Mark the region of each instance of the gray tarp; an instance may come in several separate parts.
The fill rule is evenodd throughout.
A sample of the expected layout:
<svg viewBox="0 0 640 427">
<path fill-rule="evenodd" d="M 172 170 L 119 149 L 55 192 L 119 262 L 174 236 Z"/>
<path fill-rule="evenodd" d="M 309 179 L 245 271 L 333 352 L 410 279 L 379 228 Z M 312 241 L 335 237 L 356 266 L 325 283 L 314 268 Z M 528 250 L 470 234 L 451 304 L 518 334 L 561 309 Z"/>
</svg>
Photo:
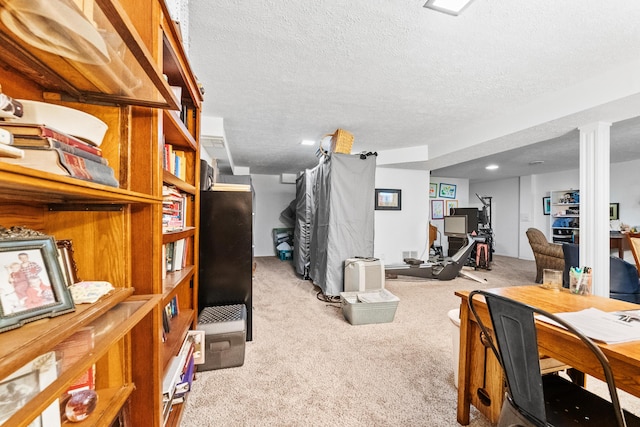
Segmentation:
<svg viewBox="0 0 640 427">
<path fill-rule="evenodd" d="M 376 156 L 368 156 L 363 159 L 358 155 L 334 154 L 323 159 L 317 167 L 312 191 L 315 208 L 311 228 L 310 277 L 326 296 L 338 296 L 343 290 L 343 276 L 344 260 L 358 256 L 365 257 L 372 257 L 374 252 L 374 204 Z"/>
</svg>

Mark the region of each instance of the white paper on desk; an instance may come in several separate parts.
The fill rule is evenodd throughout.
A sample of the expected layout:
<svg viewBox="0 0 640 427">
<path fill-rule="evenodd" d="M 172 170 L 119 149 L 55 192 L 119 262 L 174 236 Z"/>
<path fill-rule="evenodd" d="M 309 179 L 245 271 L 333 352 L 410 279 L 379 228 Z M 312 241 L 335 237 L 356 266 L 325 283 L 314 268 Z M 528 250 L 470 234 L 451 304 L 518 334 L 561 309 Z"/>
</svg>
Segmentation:
<svg viewBox="0 0 640 427">
<path fill-rule="evenodd" d="M 640 340 L 640 322 L 636 321 L 623 321 L 620 312 L 612 313 L 605 312 L 594 308 L 590 308 L 576 312 L 557 313 L 556 315 L 569 323 L 578 330 L 589 338 L 609 344 Z M 542 321 L 563 327 L 545 316 L 540 315 L 535 317 Z"/>
</svg>

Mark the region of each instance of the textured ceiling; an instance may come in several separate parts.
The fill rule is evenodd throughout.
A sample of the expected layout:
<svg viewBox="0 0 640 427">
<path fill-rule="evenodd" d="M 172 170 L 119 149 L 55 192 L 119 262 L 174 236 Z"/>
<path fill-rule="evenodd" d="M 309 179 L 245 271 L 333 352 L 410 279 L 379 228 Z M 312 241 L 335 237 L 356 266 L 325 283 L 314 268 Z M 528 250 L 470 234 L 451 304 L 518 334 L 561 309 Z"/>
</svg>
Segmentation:
<svg viewBox="0 0 640 427">
<path fill-rule="evenodd" d="M 203 116 L 223 117 L 227 141 L 235 166 L 249 166 L 251 173 L 266 174 L 294 173 L 317 164 L 316 147 L 299 146 L 301 139 L 317 140 L 339 127 L 350 130 L 355 136 L 353 151 L 375 151 L 429 145 L 429 152 L 447 154 L 449 141 L 463 130 L 496 122 L 537 99 L 550 99 L 538 109 L 553 109 L 553 95 L 579 83 L 629 64 L 637 64 L 640 57 L 640 1 L 619 0 L 611 8 L 596 0 L 536 1 L 476 0 L 459 18 L 422 8 L 425 1 L 358 0 L 274 1 L 189 0 L 189 55 L 196 74 L 206 89 Z M 471 158 L 539 141 L 554 140 L 541 146 L 544 152 L 577 141 L 574 122 L 558 120 L 554 125 L 527 126 L 483 141 L 486 149 L 478 149 Z M 627 118 L 640 114 L 640 104 L 633 98 L 624 108 L 639 110 L 610 116 Z M 455 164 L 454 156 L 430 168 L 437 170 Z M 600 119 L 595 113 L 581 118 Z M 556 139 L 563 134 L 570 139 Z"/>
</svg>

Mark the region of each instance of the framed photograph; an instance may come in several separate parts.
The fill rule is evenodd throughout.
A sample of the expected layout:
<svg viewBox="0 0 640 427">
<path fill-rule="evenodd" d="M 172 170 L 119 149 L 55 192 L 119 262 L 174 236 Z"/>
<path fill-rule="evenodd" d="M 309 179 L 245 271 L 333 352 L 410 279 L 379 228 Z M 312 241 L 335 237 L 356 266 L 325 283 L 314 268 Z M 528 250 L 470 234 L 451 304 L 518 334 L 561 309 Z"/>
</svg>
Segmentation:
<svg viewBox="0 0 640 427">
<path fill-rule="evenodd" d="M 456 185 L 452 184 L 440 183 L 439 197 L 444 198 L 451 199 L 455 199 L 456 197 Z"/>
<path fill-rule="evenodd" d="M 78 275 L 78 269 L 74 257 L 74 252 L 72 240 L 57 240 L 56 243 L 59 260 L 66 286 L 68 287 L 81 281 Z"/>
<path fill-rule="evenodd" d="M 437 197 L 438 189 L 438 184 L 436 183 L 430 183 L 429 190 L 429 198 L 435 198 Z"/>
<path fill-rule="evenodd" d="M 543 197 L 543 214 L 546 215 L 550 215 L 551 211 L 551 198 L 549 197 Z"/>
<path fill-rule="evenodd" d="M 45 235 L 24 238 L 16 237 L 0 237 L 0 306 L 0 332 L 2 332 L 19 327 L 28 322 L 47 317 L 52 317 L 64 314 L 76 310 L 69 290 L 65 285 L 65 280 L 60 266 L 56 244 L 53 238 Z"/>
<path fill-rule="evenodd" d="M 375 210 L 401 210 L 401 190 L 397 189 L 375 189 Z"/>
<path fill-rule="evenodd" d="M 457 208 L 458 206 L 458 201 L 456 200 L 446 200 L 445 203 L 445 213 L 444 211 L 445 216 L 449 216 L 452 208 Z"/>
<path fill-rule="evenodd" d="M 619 203 L 610 203 L 610 220 L 619 220 Z"/>
<path fill-rule="evenodd" d="M 432 200 L 431 203 L 431 218 L 434 220 L 439 219 L 443 219 L 444 217 L 444 201 L 442 200 Z"/>
</svg>

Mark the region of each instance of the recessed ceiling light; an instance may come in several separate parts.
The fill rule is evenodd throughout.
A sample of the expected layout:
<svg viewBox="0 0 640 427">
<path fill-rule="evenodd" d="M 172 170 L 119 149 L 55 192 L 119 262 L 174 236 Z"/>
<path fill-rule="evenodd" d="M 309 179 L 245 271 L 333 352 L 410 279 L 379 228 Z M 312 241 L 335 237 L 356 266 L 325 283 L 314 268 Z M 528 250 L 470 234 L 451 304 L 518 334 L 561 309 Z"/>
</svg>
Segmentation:
<svg viewBox="0 0 640 427">
<path fill-rule="evenodd" d="M 485 167 L 485 169 L 490 170 L 495 170 L 499 168 L 499 166 L 498 165 L 492 164 L 493 165 L 489 165 Z"/>
<path fill-rule="evenodd" d="M 536 165 L 543 164 L 544 162 L 544 160 L 533 160 L 535 161 L 531 161 L 530 160 L 529 165 Z"/>
<path fill-rule="evenodd" d="M 303 145 L 307 146 L 311 146 L 315 144 L 315 141 L 313 140 L 302 140 L 300 144 Z"/>
</svg>

